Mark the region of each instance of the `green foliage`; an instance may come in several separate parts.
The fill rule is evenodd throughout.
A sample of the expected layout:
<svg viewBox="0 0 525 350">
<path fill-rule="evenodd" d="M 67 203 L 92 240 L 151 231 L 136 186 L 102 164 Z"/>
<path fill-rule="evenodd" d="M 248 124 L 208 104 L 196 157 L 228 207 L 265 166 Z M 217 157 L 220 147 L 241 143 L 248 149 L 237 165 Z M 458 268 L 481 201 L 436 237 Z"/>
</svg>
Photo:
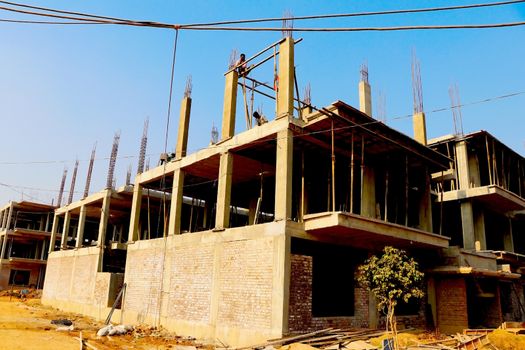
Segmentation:
<svg viewBox="0 0 525 350">
<path fill-rule="evenodd" d="M 408 257 L 405 251 L 386 246 L 381 257 L 373 256 L 365 261 L 364 264 L 358 267 L 357 280 L 360 285 L 374 294 L 378 301 L 378 310 L 383 311 L 388 310 L 388 313 L 393 313 L 395 307 L 398 301 L 403 300 L 407 302 L 412 298 L 422 298 L 424 295 L 421 285 L 423 281 L 424 274 L 418 270 L 418 263 L 411 258 Z"/>
</svg>

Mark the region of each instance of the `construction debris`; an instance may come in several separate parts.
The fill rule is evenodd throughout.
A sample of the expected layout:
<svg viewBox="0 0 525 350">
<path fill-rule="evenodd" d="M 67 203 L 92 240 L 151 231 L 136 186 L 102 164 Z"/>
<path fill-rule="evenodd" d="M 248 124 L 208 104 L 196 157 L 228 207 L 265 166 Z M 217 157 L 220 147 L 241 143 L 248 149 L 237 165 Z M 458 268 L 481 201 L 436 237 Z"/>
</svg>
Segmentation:
<svg viewBox="0 0 525 350">
<path fill-rule="evenodd" d="M 54 319 L 56 320 L 52 320 L 51 323 L 52 324 L 59 326 L 71 326 L 73 324 L 71 320 L 65 319 Z"/>
<path fill-rule="evenodd" d="M 115 326 L 111 325 L 108 325 L 98 330 L 97 335 L 98 336 L 106 336 L 106 335 L 110 336 L 127 334 L 133 330 L 133 326 L 127 325 L 119 325 Z"/>
</svg>

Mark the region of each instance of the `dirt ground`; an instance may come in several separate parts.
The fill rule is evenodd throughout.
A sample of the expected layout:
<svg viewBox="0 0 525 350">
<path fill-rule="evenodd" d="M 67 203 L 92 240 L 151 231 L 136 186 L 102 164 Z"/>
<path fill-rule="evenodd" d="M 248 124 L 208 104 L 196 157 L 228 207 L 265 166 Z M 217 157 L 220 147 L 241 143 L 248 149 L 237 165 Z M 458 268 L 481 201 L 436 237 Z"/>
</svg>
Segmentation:
<svg viewBox="0 0 525 350">
<path fill-rule="evenodd" d="M 150 327 L 138 327 L 132 332 L 126 335 L 97 337 L 96 332 L 104 325 L 91 318 L 61 311 L 41 305 L 40 299 L 31 298 L 23 300 L 16 297 L 0 296 L 0 349 L 21 350 L 31 350 L 35 349 L 46 350 L 93 349 L 93 347 L 99 350 L 116 349 L 139 349 L 148 350 L 156 349 L 160 350 L 175 349 L 176 345 L 191 345 L 201 348 L 211 349 L 213 347 L 198 344 L 191 339 L 186 339 L 167 332 Z M 51 324 L 51 320 L 66 319 L 73 321 L 74 331 L 57 331 L 57 326 Z M 82 348 L 78 339 L 81 331 L 84 344 Z"/>
</svg>

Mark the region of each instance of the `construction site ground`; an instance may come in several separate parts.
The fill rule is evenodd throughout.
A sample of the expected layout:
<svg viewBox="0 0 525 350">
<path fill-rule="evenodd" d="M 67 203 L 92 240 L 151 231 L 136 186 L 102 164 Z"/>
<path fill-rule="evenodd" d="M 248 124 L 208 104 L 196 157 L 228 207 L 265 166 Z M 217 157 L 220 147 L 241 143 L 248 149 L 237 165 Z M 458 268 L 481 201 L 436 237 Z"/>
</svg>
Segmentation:
<svg viewBox="0 0 525 350">
<path fill-rule="evenodd" d="M 115 349 L 141 349 L 145 350 L 154 349 L 158 350 L 173 349 L 187 345 L 197 346 L 199 348 L 213 348 L 200 344 L 196 344 L 193 340 L 177 336 L 173 334 L 147 326 L 137 327 L 127 335 L 97 337 L 96 332 L 104 326 L 102 322 L 98 322 L 89 317 L 64 312 L 42 305 L 39 298 L 28 298 L 23 300 L 15 296 L 0 296 L 0 349 L 19 350 L 31 350 L 36 349 L 43 350 L 96 349 L 100 350 Z M 74 329 L 70 331 L 57 331 L 57 326 L 50 322 L 58 319 L 67 319 L 72 321 Z M 80 345 L 80 331 L 84 342 L 83 348 Z"/>
<path fill-rule="evenodd" d="M 185 337 L 181 337 L 169 332 L 149 326 L 137 326 L 129 333 L 124 335 L 99 337 L 96 333 L 104 324 L 89 317 L 61 311 L 41 304 L 38 293 L 31 292 L 26 299 L 21 299 L 16 292 L 11 294 L 5 291 L 0 294 L 0 349 L 21 350 L 30 349 L 49 350 L 88 349 L 95 350 L 121 349 L 192 350 L 201 349 L 212 350 L 214 346 L 201 343 L 194 339 Z M 497 349 L 502 350 L 525 349 L 525 335 L 519 335 L 499 329 L 487 334 L 492 346 L 488 347 L 482 346 L 465 347 L 457 346 L 452 347 L 444 345 L 453 338 L 421 331 L 400 334 L 400 344 L 402 348 L 409 349 Z M 332 346 L 326 346 L 331 342 L 321 341 L 330 338 L 330 334 L 337 334 L 338 330 L 327 330 L 303 336 L 298 336 L 261 344 L 260 349 L 278 349 L 281 345 L 290 344 L 280 348 L 286 350 L 336 349 Z M 369 337 L 363 337 L 372 348 L 380 348 L 382 336 L 377 331 L 369 330 Z M 51 320 L 66 319 L 73 322 L 73 330 L 59 331 Z M 346 348 L 344 342 L 338 345 L 337 349 Z M 312 347 L 317 342 L 320 346 Z M 81 346 L 80 335 L 83 341 Z M 355 334 L 360 332 L 347 332 Z M 289 338 L 290 342 L 284 341 Z"/>
</svg>

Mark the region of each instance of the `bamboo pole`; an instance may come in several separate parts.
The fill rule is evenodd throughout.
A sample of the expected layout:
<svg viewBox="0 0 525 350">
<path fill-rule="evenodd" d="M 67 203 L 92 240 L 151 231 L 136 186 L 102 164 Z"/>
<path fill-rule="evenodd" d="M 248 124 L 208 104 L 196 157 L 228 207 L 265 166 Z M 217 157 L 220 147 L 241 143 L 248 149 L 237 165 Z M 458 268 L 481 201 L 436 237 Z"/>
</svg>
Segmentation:
<svg viewBox="0 0 525 350">
<path fill-rule="evenodd" d="M 494 177 L 494 181 L 496 185 L 500 185 L 500 181 L 499 176 L 497 169 L 496 163 L 497 163 L 496 157 L 494 140 L 492 140 L 492 164 Z"/>
<path fill-rule="evenodd" d="M 489 181 L 490 185 L 493 185 L 493 178 L 491 168 L 490 153 L 488 141 L 488 137 L 489 136 L 485 135 L 485 139 L 487 158 L 488 171 L 489 177 Z"/>
<path fill-rule="evenodd" d="M 384 221 L 388 221 L 388 194 L 389 176 L 389 172 L 387 167 L 385 178 L 385 187 L 384 206 Z"/>
<path fill-rule="evenodd" d="M 364 135 L 362 135 L 361 138 L 361 174 L 360 182 L 361 180 L 360 187 L 360 193 L 361 203 L 362 203 L 364 188 L 364 159 L 365 161 L 364 154 L 364 148 L 365 144 L 364 139 Z M 361 215 L 363 212 L 363 210 L 362 205 L 360 209 Z"/>
<path fill-rule="evenodd" d="M 440 199 L 441 197 L 440 204 L 440 221 L 439 232 L 441 236 L 443 233 L 443 204 L 444 188 L 443 171 L 441 171 L 441 180 L 440 182 L 441 186 Z"/>
<path fill-rule="evenodd" d="M 409 177 L 408 170 L 408 155 L 405 155 L 405 226 L 408 226 L 408 221 L 409 197 L 409 182 L 408 175 Z"/>
<path fill-rule="evenodd" d="M 331 184 L 332 194 L 332 211 L 335 211 L 336 207 L 335 198 L 335 150 L 334 141 L 335 143 L 334 134 L 334 123 L 332 119 L 331 126 L 331 162 L 332 180 Z"/>
<path fill-rule="evenodd" d="M 353 213 L 353 209 L 354 199 L 353 195 L 354 185 L 354 134 L 354 129 L 352 129 L 351 140 L 351 160 L 350 179 L 350 213 Z"/>
<path fill-rule="evenodd" d="M 305 160 L 304 149 L 302 149 L 301 152 L 301 210 L 300 208 L 301 213 L 300 218 L 300 222 L 303 222 L 304 218 L 305 210 Z"/>
</svg>

